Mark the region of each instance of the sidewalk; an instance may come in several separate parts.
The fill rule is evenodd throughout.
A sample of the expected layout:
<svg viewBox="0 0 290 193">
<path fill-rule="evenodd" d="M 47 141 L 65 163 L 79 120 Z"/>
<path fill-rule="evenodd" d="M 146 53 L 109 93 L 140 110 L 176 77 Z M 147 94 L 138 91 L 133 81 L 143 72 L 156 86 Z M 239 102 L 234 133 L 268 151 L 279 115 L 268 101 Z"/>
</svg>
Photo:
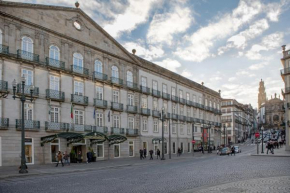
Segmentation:
<svg viewBox="0 0 290 193">
<path fill-rule="evenodd" d="M 156 158 L 156 156 L 153 156 L 154 160 L 149 160 L 150 156 L 143 160 L 138 157 L 126 158 L 116 158 L 108 160 L 97 160 L 97 162 L 87 163 L 73 163 L 69 165 L 71 166 L 65 165 L 63 168 L 60 163 L 57 168 L 55 163 L 51 164 L 35 165 L 28 165 L 28 169 L 29 173 L 25 174 L 18 174 L 18 166 L 4 166 L 0 167 L 0 179 L 28 176 L 37 175 L 51 175 L 67 173 L 83 172 L 87 171 L 96 170 L 100 170 L 114 168 L 122 167 L 139 166 L 153 164 L 166 163 L 179 160 L 199 158 L 209 156 L 214 156 L 214 153 L 209 154 L 206 152 L 203 154 L 199 152 L 194 152 L 194 156 L 192 156 L 192 153 L 184 153 L 179 157 L 175 154 L 171 154 L 171 159 L 169 159 L 169 155 L 165 155 L 166 160 L 161 162 L 161 160 Z"/>
<path fill-rule="evenodd" d="M 265 147 L 265 143 L 264 145 L 264 153 L 261 153 L 261 144 L 259 147 L 259 154 L 251 154 L 251 156 L 261 156 L 276 157 L 290 157 L 290 151 L 285 151 L 285 146 L 282 147 L 278 149 L 274 149 L 274 154 L 271 154 L 269 150 L 269 152 L 267 155 L 267 149 Z"/>
</svg>

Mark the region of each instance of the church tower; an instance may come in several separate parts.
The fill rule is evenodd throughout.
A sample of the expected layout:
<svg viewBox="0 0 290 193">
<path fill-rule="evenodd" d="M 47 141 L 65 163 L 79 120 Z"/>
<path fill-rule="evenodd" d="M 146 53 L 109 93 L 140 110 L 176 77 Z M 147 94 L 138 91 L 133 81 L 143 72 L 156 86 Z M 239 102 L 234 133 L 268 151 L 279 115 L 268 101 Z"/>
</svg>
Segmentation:
<svg viewBox="0 0 290 193">
<path fill-rule="evenodd" d="M 261 104 L 266 102 L 266 94 L 265 89 L 264 82 L 261 78 L 261 80 L 259 84 L 258 102 L 258 109 L 260 109 Z"/>
</svg>

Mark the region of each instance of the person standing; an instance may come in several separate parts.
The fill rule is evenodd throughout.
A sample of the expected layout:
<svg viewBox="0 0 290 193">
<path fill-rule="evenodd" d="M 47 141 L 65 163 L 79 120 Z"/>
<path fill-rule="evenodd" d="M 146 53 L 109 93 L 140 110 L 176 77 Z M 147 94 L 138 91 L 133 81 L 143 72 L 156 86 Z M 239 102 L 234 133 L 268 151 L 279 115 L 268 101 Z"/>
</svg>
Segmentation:
<svg viewBox="0 0 290 193">
<path fill-rule="evenodd" d="M 82 155 L 81 151 L 79 151 L 77 157 L 79 163 L 83 162 L 82 161 Z"/>
<path fill-rule="evenodd" d="M 160 159 L 160 151 L 161 150 L 157 149 L 157 160 L 159 156 Z"/>
<path fill-rule="evenodd" d="M 143 158 L 143 150 L 141 148 L 139 152 L 140 154 L 140 160 L 144 159 Z"/>
<path fill-rule="evenodd" d="M 144 158 L 146 158 L 147 153 L 147 149 L 145 148 L 144 147 L 143 152 Z"/>
<path fill-rule="evenodd" d="M 153 160 L 153 152 L 152 148 L 149 152 L 150 156 L 150 160 Z"/>
<path fill-rule="evenodd" d="M 68 164 L 66 165 L 70 165 L 69 159 L 69 155 L 66 150 L 64 154 L 63 153 L 64 162 Z"/>
<path fill-rule="evenodd" d="M 62 160 L 62 156 L 61 151 L 58 151 L 58 153 L 57 157 L 58 161 L 55 167 L 58 167 L 59 162 L 61 162 L 63 168 L 64 165 Z"/>
<path fill-rule="evenodd" d="M 232 146 L 231 151 L 231 157 L 233 153 L 235 157 L 235 150 L 234 146 Z"/>
<path fill-rule="evenodd" d="M 204 155 L 204 150 L 203 146 L 201 146 L 201 150 Z"/>
</svg>

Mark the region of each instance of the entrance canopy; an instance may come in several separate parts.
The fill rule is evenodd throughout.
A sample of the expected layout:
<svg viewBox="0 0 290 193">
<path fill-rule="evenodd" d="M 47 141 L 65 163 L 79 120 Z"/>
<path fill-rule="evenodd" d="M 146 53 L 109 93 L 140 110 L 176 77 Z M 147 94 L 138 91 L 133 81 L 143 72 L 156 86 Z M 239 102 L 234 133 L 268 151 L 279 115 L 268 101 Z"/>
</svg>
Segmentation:
<svg viewBox="0 0 290 193">
<path fill-rule="evenodd" d="M 153 144 L 162 143 L 162 138 L 153 138 L 152 141 Z M 166 138 L 164 138 L 164 142 L 166 142 Z"/>
<path fill-rule="evenodd" d="M 73 141 L 77 141 L 77 142 L 83 139 L 83 135 L 77 133 L 67 132 L 62 132 L 64 133 L 60 133 L 52 135 L 51 135 L 44 137 L 41 138 L 41 145 L 42 147 L 45 143 L 49 143 L 53 141 L 57 138 L 62 138 L 67 139 L 68 143 L 68 144 L 73 143 L 75 142 Z"/>
<path fill-rule="evenodd" d="M 106 141 L 107 140 L 108 140 L 107 136 L 105 134 L 98 132 L 89 132 L 91 133 L 84 134 L 84 138 L 89 139 L 90 139 L 91 146 L 93 144 L 102 143 Z"/>
<path fill-rule="evenodd" d="M 109 145 L 118 144 L 123 142 L 127 140 L 128 139 L 124 136 L 120 135 L 111 135 L 109 136 L 108 137 Z"/>
</svg>

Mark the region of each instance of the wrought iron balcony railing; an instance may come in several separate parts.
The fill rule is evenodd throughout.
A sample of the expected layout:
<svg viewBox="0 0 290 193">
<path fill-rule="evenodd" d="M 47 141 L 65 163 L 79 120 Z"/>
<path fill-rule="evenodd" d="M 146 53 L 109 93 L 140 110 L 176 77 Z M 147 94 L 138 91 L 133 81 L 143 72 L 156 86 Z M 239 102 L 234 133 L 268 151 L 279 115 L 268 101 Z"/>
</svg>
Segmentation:
<svg viewBox="0 0 290 193">
<path fill-rule="evenodd" d="M 86 96 L 82 96 L 74 94 L 71 94 L 71 101 L 72 103 L 86 106 L 88 105 L 88 97 Z"/>
<path fill-rule="evenodd" d="M 102 100 L 95 98 L 94 101 L 94 106 L 98 108 L 105 108 L 103 109 L 107 108 L 107 101 L 106 100 Z"/>
<path fill-rule="evenodd" d="M 24 60 L 28 60 L 30 61 L 39 63 L 39 55 L 29 52 L 22 50 L 18 49 L 20 50 L 17 50 L 17 58 L 24 59 Z"/>
<path fill-rule="evenodd" d="M 126 129 L 126 135 L 129 136 L 138 136 L 139 134 L 139 130 L 137 129 Z"/>
<path fill-rule="evenodd" d="M 150 116 L 150 109 L 146 108 L 141 108 L 141 114 L 146 116 Z"/>
<path fill-rule="evenodd" d="M 0 92 L 8 92 L 8 82 L 6 81 L 0 80 Z"/>
<path fill-rule="evenodd" d="M 170 119 L 171 118 L 171 114 L 169 113 L 165 113 L 165 119 Z"/>
<path fill-rule="evenodd" d="M 123 104 L 121 103 L 111 102 L 111 109 L 117 111 L 123 111 Z"/>
<path fill-rule="evenodd" d="M 182 98 L 179 98 L 179 101 L 181 104 L 185 104 L 186 102 L 186 100 Z"/>
<path fill-rule="evenodd" d="M 199 108 L 204 109 L 204 105 L 203 104 L 199 104 Z"/>
<path fill-rule="evenodd" d="M 58 101 L 62 101 L 62 103 L 65 99 L 65 93 L 60 91 L 48 89 L 46 89 L 46 98 L 49 99 Z"/>
<path fill-rule="evenodd" d="M 290 67 L 286 68 L 285 68 L 281 70 L 281 75 L 289 74 L 290 72 Z"/>
<path fill-rule="evenodd" d="M 188 116 L 186 118 L 187 123 L 188 122 L 192 122 L 193 120 L 193 118 Z"/>
<path fill-rule="evenodd" d="M 179 101 L 177 96 L 173 96 L 172 94 L 171 99 L 172 101 L 177 102 Z"/>
<path fill-rule="evenodd" d="M 111 78 L 111 83 L 115 85 L 123 86 L 123 80 L 118 78 L 112 77 Z"/>
<path fill-rule="evenodd" d="M 188 100 L 186 100 L 186 105 L 191 106 L 192 106 L 192 101 Z"/>
<path fill-rule="evenodd" d="M 48 131 L 69 131 L 71 129 L 71 125 L 68 123 L 62 123 L 50 122 L 46 121 L 45 124 L 45 130 Z"/>
<path fill-rule="evenodd" d="M 62 70 L 65 70 L 65 62 L 58 60 L 47 57 L 46 58 L 46 65 L 49 67 Z"/>
<path fill-rule="evenodd" d="M 1 118 L 0 116 L 0 129 L 8 129 L 9 127 L 9 118 Z"/>
<path fill-rule="evenodd" d="M 108 79 L 108 76 L 105 74 L 95 71 L 94 70 L 93 75 L 94 80 L 105 81 Z"/>
<path fill-rule="evenodd" d="M 162 92 L 162 98 L 168 100 L 170 100 L 170 94 Z"/>
<path fill-rule="evenodd" d="M 192 102 L 191 105 L 196 108 L 199 108 L 200 107 L 198 103 L 194 102 Z"/>
<path fill-rule="evenodd" d="M 144 86 L 140 86 L 140 89 L 141 93 L 148 94 L 150 94 L 150 88 Z"/>
<path fill-rule="evenodd" d="M 30 95 L 30 87 L 32 86 L 26 85 L 24 87 L 24 94 L 26 95 Z M 39 95 L 39 89 L 38 87 L 34 87 L 34 89 L 32 95 L 34 97 L 38 97 Z M 16 90 L 17 94 L 21 94 L 22 92 L 22 84 L 17 84 L 17 88 Z"/>
<path fill-rule="evenodd" d="M 152 116 L 155 117 L 161 118 L 160 117 L 160 112 L 156 110 L 153 110 L 152 112 Z"/>
<path fill-rule="evenodd" d="M 178 120 L 178 115 L 176 114 L 172 114 L 171 117 L 171 119 L 176 120 Z"/>
<path fill-rule="evenodd" d="M 89 69 L 79 66 L 75 65 L 71 65 L 71 71 L 74 73 L 80 74 L 85 76 L 89 76 Z"/>
<path fill-rule="evenodd" d="M 92 132 L 93 130 L 92 126 L 90 125 L 76 124 L 72 124 L 72 128 L 71 129 L 72 131 L 83 132 Z"/>
<path fill-rule="evenodd" d="M 127 105 L 127 112 L 129 113 L 133 113 L 134 114 L 138 112 L 137 110 L 137 106 Z"/>
<path fill-rule="evenodd" d="M 223 119 L 221 120 L 223 123 L 228 122 L 232 122 L 232 119 Z"/>
<path fill-rule="evenodd" d="M 135 90 L 133 91 L 139 90 L 139 88 L 137 84 L 129 81 L 127 81 L 127 85 L 126 83 L 128 89 Z"/>
<path fill-rule="evenodd" d="M 152 95 L 155 97 L 161 97 L 160 91 L 152 89 Z"/>
<path fill-rule="evenodd" d="M 125 132 L 124 128 L 121 128 L 111 127 L 111 134 L 125 134 Z"/>
<path fill-rule="evenodd" d="M 93 130 L 94 131 L 106 134 L 108 133 L 108 128 L 104 126 L 92 126 Z"/>
<path fill-rule="evenodd" d="M 9 47 L 4 45 L 0 44 L 0 53 L 3 54 L 9 54 Z"/>
<path fill-rule="evenodd" d="M 186 116 L 180 115 L 178 115 L 178 119 L 181 121 L 186 121 Z"/>
<path fill-rule="evenodd" d="M 205 110 L 209 110 L 211 108 L 209 106 L 205 106 L 204 108 Z"/>
<path fill-rule="evenodd" d="M 24 126 L 25 130 L 40 130 L 40 121 L 28 120 L 24 120 Z M 16 119 L 16 128 L 17 130 L 21 130 L 22 123 L 21 122 L 22 119 Z"/>
</svg>

